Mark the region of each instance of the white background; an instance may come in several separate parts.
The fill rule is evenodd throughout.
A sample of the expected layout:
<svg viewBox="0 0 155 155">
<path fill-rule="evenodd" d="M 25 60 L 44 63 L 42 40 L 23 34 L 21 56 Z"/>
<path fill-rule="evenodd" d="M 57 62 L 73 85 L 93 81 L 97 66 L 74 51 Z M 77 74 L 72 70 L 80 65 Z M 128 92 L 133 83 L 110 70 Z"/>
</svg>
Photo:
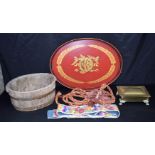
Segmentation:
<svg viewBox="0 0 155 155">
<path fill-rule="evenodd" d="M 54 0 L 56 1 L 48 0 L 5 0 L 0 2 L 0 32 L 3 33 L 24 33 L 50 33 L 54 32 L 61 33 L 70 33 L 68 32 L 77 33 L 81 32 L 86 33 L 134 33 L 155 32 L 155 16 L 154 18 L 155 10 L 155 6 L 152 0 L 143 1 L 137 0 L 76 0 Z M 60 123 L 54 123 L 0 123 L 0 155 L 9 155 L 13 154 L 18 155 L 42 155 L 40 154 L 49 155 L 61 154 L 74 155 L 78 154 L 95 155 L 103 154 L 114 155 L 122 155 L 135 154 L 139 155 L 154 154 L 155 127 L 155 123 L 96 123 L 66 123 L 68 122 Z"/>
<path fill-rule="evenodd" d="M 154 14 L 155 6 L 152 0 L 90 0 L 4 0 L 0 0 L 0 31 L 3 32 L 39 32 L 74 32 L 86 32 L 90 33 L 92 32 L 97 33 L 106 32 L 110 33 L 117 32 L 136 32 L 134 33 L 143 32 L 150 32 L 154 31 L 155 24 L 154 20 Z"/>
</svg>

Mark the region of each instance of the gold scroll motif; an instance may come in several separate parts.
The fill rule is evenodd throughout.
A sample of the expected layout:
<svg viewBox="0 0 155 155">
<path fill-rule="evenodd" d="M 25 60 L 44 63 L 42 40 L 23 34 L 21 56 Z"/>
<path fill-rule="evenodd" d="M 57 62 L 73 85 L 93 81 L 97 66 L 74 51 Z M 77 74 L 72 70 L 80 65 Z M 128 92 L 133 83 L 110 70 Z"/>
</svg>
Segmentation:
<svg viewBox="0 0 155 155">
<path fill-rule="evenodd" d="M 73 50 L 83 47 L 85 46 L 83 45 L 76 45 L 71 47 L 70 47 L 62 51 L 57 60 L 57 66 L 58 64 L 57 68 L 60 75 L 67 80 L 72 82 L 75 83 L 82 84 L 85 82 L 78 80 L 77 80 L 67 75 L 63 70 L 63 69 L 61 65 L 63 59 L 67 54 Z"/>
<path fill-rule="evenodd" d="M 62 67 L 61 64 L 64 57 L 73 50 L 79 48 L 86 46 L 84 45 L 76 45 L 68 48 L 62 51 L 60 55 L 58 56 L 57 63 L 58 66 L 57 67 L 58 71 L 61 76 L 69 81 L 71 81 L 71 82 L 80 84 L 87 83 L 91 84 L 96 83 L 102 82 L 104 80 L 110 77 L 113 73 L 115 69 L 115 65 L 116 61 L 115 58 L 112 53 L 108 50 L 100 46 L 91 44 L 92 45 L 88 45 L 89 47 L 97 49 L 102 52 L 103 52 L 107 55 L 111 62 L 111 66 L 109 70 L 105 75 L 100 78 L 96 80 L 85 82 L 78 80 L 75 79 L 69 76 L 64 72 Z M 83 68 L 82 66 L 82 71 L 80 68 L 80 71 L 88 72 L 88 71 L 92 70 L 94 71 L 92 67 L 91 66 L 93 65 L 91 64 L 92 65 L 88 67 L 86 64 L 87 68 L 86 66 L 87 69 L 83 69 L 86 67 Z M 74 63 L 75 62 L 75 58 L 74 57 L 74 62 L 73 61 L 72 65 L 75 64 L 74 65 L 78 62 Z M 96 60 L 98 61 L 97 59 L 99 59 L 98 57 Z M 77 71 L 76 69 L 75 71 Z"/>
<path fill-rule="evenodd" d="M 100 46 L 96 45 L 88 45 L 88 46 L 99 50 L 105 53 L 109 58 L 111 62 L 111 64 L 115 64 L 116 62 L 115 58 L 112 53 L 108 50 Z"/>
<path fill-rule="evenodd" d="M 76 67 L 79 67 L 74 70 L 77 72 L 81 72 L 79 73 L 84 74 L 88 72 L 94 72 L 99 70 L 95 68 L 98 67 L 99 61 L 98 63 L 99 59 L 99 56 L 95 57 L 89 55 L 85 56 L 81 54 L 80 57 L 74 57 L 74 62 L 71 64 Z"/>
<path fill-rule="evenodd" d="M 59 72 L 61 76 L 64 76 L 62 77 L 72 82 L 82 84 L 85 82 L 81 81 L 80 81 L 72 78 L 66 74 L 64 72 L 61 66 L 59 66 L 61 65 L 57 66 L 58 72 Z"/>
<path fill-rule="evenodd" d="M 90 81 L 87 83 L 94 84 L 92 83 L 97 83 L 101 82 L 106 79 L 110 77 L 113 73 L 115 69 L 115 65 L 116 61 L 115 58 L 112 53 L 108 50 L 100 46 L 96 45 L 88 45 L 88 46 L 99 50 L 105 53 L 109 58 L 111 62 L 111 66 L 109 70 L 105 75 L 100 78 L 96 80 Z"/>
<path fill-rule="evenodd" d="M 61 65 L 62 61 L 64 57 L 65 56 L 70 52 L 74 50 L 85 46 L 86 45 L 75 45 L 73 46 L 68 48 L 62 51 L 57 60 L 57 64 L 60 65 Z"/>
</svg>

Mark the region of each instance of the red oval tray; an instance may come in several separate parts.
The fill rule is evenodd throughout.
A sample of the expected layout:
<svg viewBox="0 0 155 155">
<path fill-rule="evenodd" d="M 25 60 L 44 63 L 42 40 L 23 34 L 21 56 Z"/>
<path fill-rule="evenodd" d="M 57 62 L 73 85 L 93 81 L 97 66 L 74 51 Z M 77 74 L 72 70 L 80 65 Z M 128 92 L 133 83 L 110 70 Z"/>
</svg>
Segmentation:
<svg viewBox="0 0 155 155">
<path fill-rule="evenodd" d="M 87 38 L 83 38 L 79 39 L 75 39 L 65 43 L 56 49 L 54 53 L 51 57 L 50 60 L 50 64 L 51 72 L 56 76 L 58 81 L 65 86 L 69 88 L 74 88 L 76 87 L 84 89 L 90 89 L 99 88 L 103 83 L 108 84 L 112 83 L 119 75 L 121 71 L 122 65 L 122 58 L 117 49 L 112 45 L 111 44 L 99 39 Z"/>
</svg>

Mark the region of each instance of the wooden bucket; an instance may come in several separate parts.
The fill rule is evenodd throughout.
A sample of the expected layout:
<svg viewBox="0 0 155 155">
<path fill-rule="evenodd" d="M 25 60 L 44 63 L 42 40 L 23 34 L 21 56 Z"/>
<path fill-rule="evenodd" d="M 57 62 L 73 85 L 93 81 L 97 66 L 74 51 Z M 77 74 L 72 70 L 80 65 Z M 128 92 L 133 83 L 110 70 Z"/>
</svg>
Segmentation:
<svg viewBox="0 0 155 155">
<path fill-rule="evenodd" d="M 6 90 L 9 94 L 11 98 L 11 101 L 16 110 L 23 111 L 32 111 L 40 109 L 45 107 L 53 103 L 55 95 L 55 85 L 56 79 L 54 75 L 47 73 L 37 73 L 35 74 L 30 74 L 21 76 L 14 79 L 9 82 L 6 86 Z"/>
</svg>

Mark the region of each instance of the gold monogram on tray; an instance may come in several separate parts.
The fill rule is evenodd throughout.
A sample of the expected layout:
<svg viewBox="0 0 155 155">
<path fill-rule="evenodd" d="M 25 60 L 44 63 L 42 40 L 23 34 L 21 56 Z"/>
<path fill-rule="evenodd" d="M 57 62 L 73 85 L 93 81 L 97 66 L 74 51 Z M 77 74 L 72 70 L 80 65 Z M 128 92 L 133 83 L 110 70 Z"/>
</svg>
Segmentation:
<svg viewBox="0 0 155 155">
<path fill-rule="evenodd" d="M 85 56 L 81 54 L 79 57 L 74 57 L 74 62 L 72 64 L 73 66 L 77 67 L 79 67 L 75 69 L 76 72 L 80 72 L 82 74 L 89 72 L 94 72 L 99 70 L 95 67 L 98 67 L 99 62 L 98 62 L 99 60 L 99 56 L 96 57 L 92 56 L 89 55 Z"/>
</svg>

